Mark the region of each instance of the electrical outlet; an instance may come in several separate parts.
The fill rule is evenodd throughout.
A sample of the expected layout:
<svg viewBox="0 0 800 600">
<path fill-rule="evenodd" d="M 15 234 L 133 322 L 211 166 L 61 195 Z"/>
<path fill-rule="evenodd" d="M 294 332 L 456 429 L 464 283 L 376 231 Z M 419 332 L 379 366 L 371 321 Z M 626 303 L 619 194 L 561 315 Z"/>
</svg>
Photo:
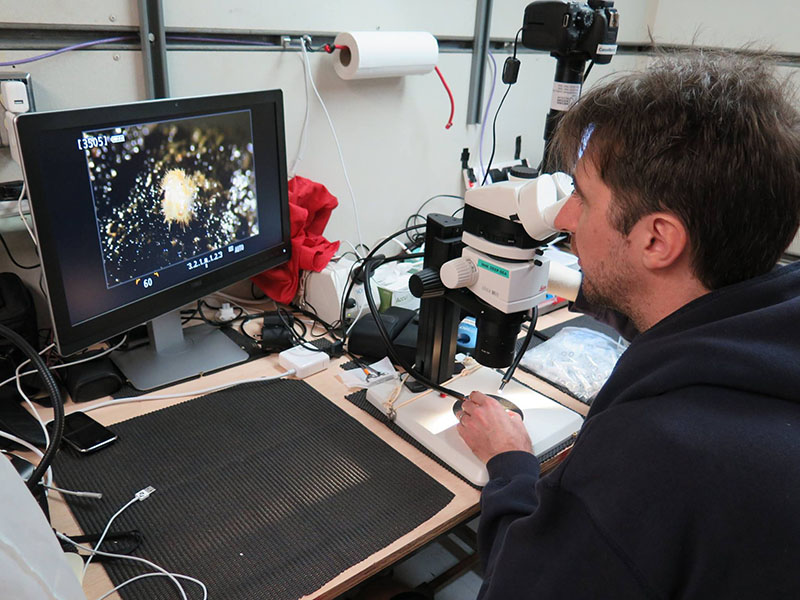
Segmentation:
<svg viewBox="0 0 800 600">
<path fill-rule="evenodd" d="M 25 84 L 30 112 L 32 112 L 36 110 L 35 106 L 33 88 L 31 75 L 29 73 L 19 72 L 0 72 L 0 82 L 5 81 L 20 81 Z"/>
</svg>

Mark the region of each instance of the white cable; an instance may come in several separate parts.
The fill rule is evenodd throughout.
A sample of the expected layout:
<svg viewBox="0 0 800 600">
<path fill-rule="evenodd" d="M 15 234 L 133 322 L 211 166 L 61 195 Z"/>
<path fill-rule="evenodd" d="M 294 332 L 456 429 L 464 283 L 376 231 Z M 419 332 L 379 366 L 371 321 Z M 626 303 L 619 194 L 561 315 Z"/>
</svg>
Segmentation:
<svg viewBox="0 0 800 600">
<path fill-rule="evenodd" d="M 18 392 L 30 409 L 30 411 L 39 423 L 44 434 L 46 447 L 50 446 L 50 437 L 45 423 L 39 414 L 36 408 L 22 389 L 21 384 L 21 377 L 27 375 L 38 373 L 38 369 L 20 373 L 20 369 L 25 365 L 30 363 L 30 359 L 26 359 L 16 369 L 15 376 L 0 383 L 0 388 L 11 381 L 16 380 Z M 61 492 L 80 496 L 85 495 L 89 497 L 94 497 L 95 492 L 73 492 L 52 487 L 53 476 L 52 467 L 49 467 L 46 474 L 47 480 L 43 487 L 47 488 L 56 489 Z M 125 342 L 126 336 L 114 347 L 108 349 L 100 354 L 61 365 L 49 367 L 52 370 L 92 360 L 110 352 L 117 348 Z M 25 446 L 42 458 L 43 454 L 39 450 L 29 443 L 14 436 L 0 432 L 0 435 Z M 40 356 L 51 349 L 56 344 L 50 344 L 39 352 Z"/>
<path fill-rule="evenodd" d="M 242 384 L 248 383 L 273 381 L 297 373 L 293 368 L 283 374 L 274 376 L 247 379 L 231 382 L 200 390 L 190 390 L 180 393 L 149 396 L 141 396 L 118 398 L 102 402 L 96 405 L 84 406 L 71 412 L 81 411 L 87 412 L 111 405 L 140 401 L 172 399 L 209 393 Z"/>
<path fill-rule="evenodd" d="M 27 395 L 22 388 L 20 371 L 23 366 L 31 362 L 29 358 L 16 367 L 14 378 L 16 382 L 18 392 L 23 400 L 29 408 L 32 415 L 38 422 L 44 435 L 46 448 L 50 446 L 50 436 L 44 421 Z M 16 437 L 14 441 L 22 444 L 28 449 L 33 451 L 42 459 L 44 454 L 30 444 Z M 49 467 L 47 471 L 47 481 L 43 487 L 49 487 L 53 480 L 52 467 Z M 46 352 L 55 345 L 51 344 L 39 352 L 40 355 Z M 31 372 L 37 373 L 38 369 Z"/>
<path fill-rule="evenodd" d="M 270 298 L 258 300 L 254 299 L 245 299 L 221 292 L 215 292 L 217 293 L 210 294 L 209 297 L 216 297 L 227 301 L 234 307 L 240 308 L 243 312 L 244 315 L 249 315 L 253 309 L 252 307 L 248 308 L 245 304 L 256 304 L 260 305 Z"/>
<path fill-rule="evenodd" d="M 328 332 L 323 329 L 322 333 L 315 335 L 313 331 L 316 326 L 321 325 L 318 321 L 311 319 L 302 319 L 296 318 L 296 320 L 302 323 L 307 326 L 307 335 L 312 336 L 315 340 L 326 336 Z"/>
<path fill-rule="evenodd" d="M 221 292 L 217 292 L 211 295 L 228 301 L 242 309 L 248 315 L 252 315 L 254 310 L 262 312 L 266 309 L 273 309 L 277 308 L 277 303 L 271 298 L 267 296 L 261 299 L 251 298 L 242 298 Z"/>
<path fill-rule="evenodd" d="M 68 542 L 77 548 L 91 554 L 92 556 L 97 555 L 130 560 L 142 563 L 155 569 L 171 579 L 178 589 L 183 600 L 188 600 L 185 591 L 174 575 L 158 565 L 152 562 L 142 558 L 134 556 L 115 554 L 91 549 L 76 542 L 64 534 L 56 531 L 55 534 L 58 538 Z"/>
<path fill-rule="evenodd" d="M 151 577 L 167 577 L 171 574 L 160 573 L 156 572 L 157 573 L 146 573 L 131 578 L 123 582 L 96 599 L 97 600 L 104 600 L 109 596 L 123 587 L 140 579 Z M 200 586 L 203 591 L 203 600 L 207 600 L 208 596 L 207 587 L 199 580 L 189 576 L 176 573 L 171 573 L 173 577 L 190 581 Z M 123 554 L 119 557 L 127 558 Z"/>
<path fill-rule="evenodd" d="M 127 332 L 117 344 L 108 348 L 97 354 L 85 358 L 79 359 L 51 367 L 51 370 L 58 369 L 82 363 L 91 361 L 111 353 L 124 345 L 127 340 Z"/>
<path fill-rule="evenodd" d="M 359 244 L 365 247 L 361 233 L 358 211 L 355 197 L 345 164 L 341 147 L 333 123 L 326 106 L 316 86 L 311 73 L 311 68 L 305 43 L 305 40 L 301 40 L 301 48 L 306 66 L 306 72 L 310 83 L 328 121 L 337 149 L 342 167 L 344 176 L 352 201 L 354 213 L 354 217 Z"/>
<path fill-rule="evenodd" d="M 26 188 L 24 181 L 21 190 L 20 195 L 17 202 L 17 207 L 18 213 L 21 219 L 33 242 L 34 246 L 38 249 L 38 243 L 36 237 L 28 224 L 27 220 L 24 215 L 22 207 L 22 201 L 25 194 Z M 29 203 L 29 211 L 30 209 L 30 201 Z"/>
<path fill-rule="evenodd" d="M 69 495 L 78 497 L 82 497 L 96 499 L 102 499 L 103 494 L 99 492 L 78 491 L 63 489 L 55 486 L 49 485 L 43 485 L 46 489 L 56 491 L 64 495 Z"/>
<path fill-rule="evenodd" d="M 353 322 L 350 326 L 346 331 L 344 335 L 345 339 L 349 335 L 351 331 L 362 315 L 366 307 L 362 306 L 359 311 Z"/>
<path fill-rule="evenodd" d="M 48 367 L 51 371 L 64 368 L 96 359 L 108 354 L 117 349 L 124 344 L 127 339 L 127 333 L 119 343 L 95 355 L 61 364 Z M 16 375 L 0 383 L 0 387 L 5 385 L 16 379 Z M 36 373 L 39 371 L 37 370 L 31 370 L 20 374 L 20 377 Z M 41 352 L 43 352 L 48 349 L 46 349 Z"/>
<path fill-rule="evenodd" d="M 33 370 L 20 373 L 20 369 L 25 365 L 31 362 L 30 359 L 26 359 L 16 368 L 15 376 L 8 379 L 0 383 L 0 387 L 16 379 L 17 390 L 20 395 L 29 408 L 32 415 L 39 423 L 43 432 L 45 440 L 45 447 L 49 447 L 50 443 L 50 436 L 45 423 L 38 411 L 22 388 L 21 385 L 21 377 L 27 375 L 38 373 L 38 369 Z M 90 498 L 94 492 L 72 492 L 52 487 L 53 476 L 52 467 L 49 467 L 46 474 L 48 479 L 44 485 L 45 488 L 58 489 L 59 492 L 81 496 L 86 495 Z M 97 358 L 113 350 L 121 345 L 125 341 L 126 335 L 121 342 L 114 347 L 94 356 L 58 366 L 50 367 L 50 370 L 69 366 Z M 27 448 L 33 451 L 42 459 L 43 453 L 30 444 L 14 436 L 8 437 L 12 434 L 3 435 L 4 431 L 0 433 L 5 437 L 23 445 Z M 50 344 L 38 353 L 41 355 L 51 349 L 56 344 Z"/>
<path fill-rule="evenodd" d="M 110 518 L 105 527 L 95 546 L 96 548 L 100 548 L 102 543 L 103 542 L 112 523 L 118 515 L 138 500 L 135 496 L 124 505 Z M 94 555 L 92 553 L 87 559 L 84 565 L 82 573 L 84 577 Z"/>
<path fill-rule="evenodd" d="M 290 179 L 296 175 L 297 169 L 300 163 L 303 159 L 307 141 L 307 135 L 310 111 L 310 96 L 309 92 L 308 79 L 310 75 L 307 70 L 306 61 L 303 59 L 304 80 L 306 103 L 305 112 L 298 149 L 295 159 L 289 172 Z M 305 42 L 301 38 L 301 45 L 305 49 Z"/>
<path fill-rule="evenodd" d="M 44 454 L 37 448 L 28 442 L 16 436 L 5 431 L 0 430 L 0 436 L 23 446 L 34 453 L 40 458 L 43 458 Z M 50 466 L 45 474 L 46 480 L 46 484 L 48 485 L 52 484 L 52 469 Z"/>
<path fill-rule="evenodd" d="M 23 366 L 31 362 L 30 359 L 27 359 L 18 365 L 15 371 L 16 384 L 18 392 L 23 400 L 29 408 L 31 413 L 39 423 L 44 435 L 46 448 L 50 445 L 50 437 L 44 421 L 41 417 L 29 398 L 22 388 L 20 371 Z M 38 353 L 40 356 L 52 348 L 55 344 L 51 344 Z M 38 372 L 38 368 L 37 370 L 33 372 Z"/>
<path fill-rule="evenodd" d="M 343 239 L 339 241 L 342 243 L 347 244 L 358 257 L 361 257 L 355 245 L 352 244 L 349 240 Z"/>
<path fill-rule="evenodd" d="M 241 305 L 248 304 L 257 304 L 259 305 L 272 300 L 270 298 L 266 297 L 262 299 L 257 299 L 253 298 L 251 299 L 241 298 L 227 293 L 219 292 L 210 295 L 212 296 L 219 297 L 229 301 L 230 302 Z M 244 310 L 246 308 L 243 306 L 239 306 Z"/>
<path fill-rule="evenodd" d="M 120 508 L 108 521 L 104 529 L 95 546 L 95 548 L 100 548 L 114 520 L 131 505 L 138 501 L 142 501 L 148 498 L 155 489 L 151 487 L 147 487 L 135 494 L 133 498 Z M 84 576 L 95 554 L 91 554 L 87 559 L 83 569 L 83 574 Z"/>
<path fill-rule="evenodd" d="M 408 253 L 409 251 L 408 247 L 398 239 L 397 238 L 393 238 L 389 241 L 397 243 L 404 251 Z M 379 239 L 375 242 L 376 247 L 381 242 L 382 242 L 387 239 L 387 237 L 383 237 Z"/>
</svg>

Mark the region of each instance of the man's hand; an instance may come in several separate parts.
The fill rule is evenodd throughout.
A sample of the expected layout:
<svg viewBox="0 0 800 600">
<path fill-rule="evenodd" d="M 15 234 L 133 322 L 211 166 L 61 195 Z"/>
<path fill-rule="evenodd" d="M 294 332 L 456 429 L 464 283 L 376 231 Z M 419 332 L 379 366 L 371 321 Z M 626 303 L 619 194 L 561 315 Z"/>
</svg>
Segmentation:
<svg viewBox="0 0 800 600">
<path fill-rule="evenodd" d="M 520 416 L 515 412 L 507 410 L 495 399 L 479 392 L 473 391 L 462 403 L 457 431 L 476 456 L 485 463 L 498 454 L 509 451 L 518 450 L 532 453 L 532 446 L 529 436 Z"/>
</svg>

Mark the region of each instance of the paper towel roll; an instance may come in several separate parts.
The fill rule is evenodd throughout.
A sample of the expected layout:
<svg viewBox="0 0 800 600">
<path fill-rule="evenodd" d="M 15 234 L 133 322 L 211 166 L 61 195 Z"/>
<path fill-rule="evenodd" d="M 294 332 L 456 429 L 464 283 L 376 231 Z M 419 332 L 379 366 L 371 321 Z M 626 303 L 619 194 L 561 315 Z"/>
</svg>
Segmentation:
<svg viewBox="0 0 800 600">
<path fill-rule="evenodd" d="M 60 546 L 46 518 L 19 475 L 4 456 L 0 456 L 0 503 L 3 513 L 0 518 L 0 594 L 2 598 L 49 600 L 86 600 L 77 577 L 70 567 Z"/>
<path fill-rule="evenodd" d="M 436 38 L 428 32 L 388 32 L 371 31 L 367 32 L 341 32 L 335 39 L 335 45 L 347 47 L 337 52 L 334 68 L 339 76 L 344 79 L 354 79 L 390 77 L 429 73 L 436 66 L 438 59 L 438 44 Z"/>
</svg>

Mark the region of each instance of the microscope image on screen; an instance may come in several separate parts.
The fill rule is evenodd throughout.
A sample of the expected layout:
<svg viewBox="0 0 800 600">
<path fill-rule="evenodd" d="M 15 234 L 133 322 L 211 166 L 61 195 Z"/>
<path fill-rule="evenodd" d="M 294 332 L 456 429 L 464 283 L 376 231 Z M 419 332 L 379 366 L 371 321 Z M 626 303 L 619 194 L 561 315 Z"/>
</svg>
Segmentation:
<svg viewBox="0 0 800 600">
<path fill-rule="evenodd" d="M 237 112 L 160 122 L 138 124 L 84 132 L 77 141 L 78 149 L 85 152 L 96 217 L 107 288 L 130 282 L 148 287 L 157 285 L 159 272 L 182 263 L 187 270 L 206 270 L 229 254 L 244 249 L 243 241 L 259 233 L 250 111 Z"/>
</svg>

